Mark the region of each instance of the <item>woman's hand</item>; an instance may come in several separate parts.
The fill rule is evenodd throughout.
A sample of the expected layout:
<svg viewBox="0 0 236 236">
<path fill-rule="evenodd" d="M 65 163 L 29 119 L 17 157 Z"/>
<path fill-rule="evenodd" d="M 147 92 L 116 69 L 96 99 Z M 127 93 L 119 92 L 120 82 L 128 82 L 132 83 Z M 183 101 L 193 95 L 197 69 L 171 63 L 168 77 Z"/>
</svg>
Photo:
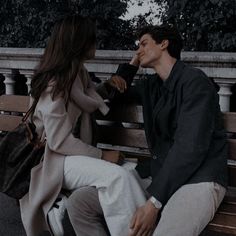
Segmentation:
<svg viewBox="0 0 236 236">
<path fill-rule="evenodd" d="M 124 93 L 124 92 L 127 88 L 127 86 L 126 82 L 122 77 L 117 75 L 113 75 L 107 82 L 108 84 L 114 88 L 116 88 L 120 93 Z"/>
<path fill-rule="evenodd" d="M 124 159 L 124 154 L 120 153 L 122 152 L 116 151 L 107 151 L 103 150 L 102 153 L 102 159 L 106 161 L 108 161 L 112 163 L 118 164 L 122 164 L 122 163 Z"/>
</svg>

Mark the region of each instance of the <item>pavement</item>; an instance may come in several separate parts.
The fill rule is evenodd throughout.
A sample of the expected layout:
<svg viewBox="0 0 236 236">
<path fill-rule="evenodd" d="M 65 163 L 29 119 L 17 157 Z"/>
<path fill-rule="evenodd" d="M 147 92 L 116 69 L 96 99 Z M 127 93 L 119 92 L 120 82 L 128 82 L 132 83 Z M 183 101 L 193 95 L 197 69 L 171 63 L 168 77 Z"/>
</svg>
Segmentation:
<svg viewBox="0 0 236 236">
<path fill-rule="evenodd" d="M 15 199 L 10 198 L 5 195 L 1 193 L 0 194 L 0 236 L 26 236 L 21 220 L 20 215 L 20 209 Z"/>
<path fill-rule="evenodd" d="M 0 193 L 0 236 L 26 236 L 26 234 L 21 220 L 20 213 L 20 209 L 15 199 L 13 199 L 4 194 Z M 68 236 L 75 236 L 75 234 L 73 229 L 70 223 L 69 218 L 67 213 L 66 211 L 66 215 L 63 221 L 63 225 L 65 234 L 63 235 Z M 43 232 L 39 235 L 42 236 L 50 236 L 49 232 Z"/>
</svg>

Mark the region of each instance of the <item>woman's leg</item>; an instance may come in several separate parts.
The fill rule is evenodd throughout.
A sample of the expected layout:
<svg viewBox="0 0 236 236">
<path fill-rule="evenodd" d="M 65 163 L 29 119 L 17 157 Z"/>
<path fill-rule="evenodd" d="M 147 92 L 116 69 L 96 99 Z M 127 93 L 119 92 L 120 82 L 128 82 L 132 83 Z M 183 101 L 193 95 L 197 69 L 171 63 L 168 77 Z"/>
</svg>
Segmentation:
<svg viewBox="0 0 236 236">
<path fill-rule="evenodd" d="M 144 204 L 145 202 L 145 198 L 144 193 L 134 176 L 123 168 L 117 165 L 101 160 L 83 156 L 69 156 L 65 158 L 64 173 L 64 180 L 63 187 L 69 190 L 74 190 L 86 186 L 93 186 L 97 188 L 100 203 L 110 232 L 112 236 L 128 235 L 129 229 L 129 223 L 136 208 Z"/>
</svg>

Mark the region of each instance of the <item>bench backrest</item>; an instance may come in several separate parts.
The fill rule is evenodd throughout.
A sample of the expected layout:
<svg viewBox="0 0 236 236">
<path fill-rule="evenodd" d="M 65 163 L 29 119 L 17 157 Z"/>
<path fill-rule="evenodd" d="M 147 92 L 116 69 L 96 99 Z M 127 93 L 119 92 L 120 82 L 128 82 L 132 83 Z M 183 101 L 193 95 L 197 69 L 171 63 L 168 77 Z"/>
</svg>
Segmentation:
<svg viewBox="0 0 236 236">
<path fill-rule="evenodd" d="M 1 95 L 0 98 L 0 131 L 8 131 L 13 129 L 21 122 L 23 114 L 27 112 L 30 100 L 30 96 L 7 95 Z"/>
<path fill-rule="evenodd" d="M 109 149 L 121 150 L 125 152 L 127 157 L 146 158 L 150 155 L 148 149 L 143 126 L 143 122 L 142 107 L 138 105 L 132 104 L 125 104 L 121 105 L 112 106 L 111 110 L 107 116 L 97 115 L 99 127 L 100 133 L 99 131 L 98 146 Z M 224 124 L 227 131 L 228 136 L 229 150 L 228 162 L 229 176 L 229 186 L 236 187 L 236 113 L 229 112 L 223 114 L 224 120 Z"/>
<path fill-rule="evenodd" d="M 107 116 L 103 116 L 97 113 L 96 116 L 98 127 L 97 133 L 98 147 L 113 150 L 120 150 L 124 152 L 127 158 L 147 158 L 151 155 L 148 150 L 147 144 L 143 127 L 143 122 L 142 107 L 135 104 L 121 104 L 112 106 L 112 108 Z M 14 129 L 20 122 L 24 113 L 28 110 L 29 100 L 29 96 L 3 95 L 0 98 L 0 132 L 4 133 L 6 131 Z M 224 123 L 228 133 L 229 151 L 228 165 L 229 169 L 229 185 L 235 187 L 236 187 L 236 113 L 228 112 L 230 113 L 224 113 Z"/>
</svg>

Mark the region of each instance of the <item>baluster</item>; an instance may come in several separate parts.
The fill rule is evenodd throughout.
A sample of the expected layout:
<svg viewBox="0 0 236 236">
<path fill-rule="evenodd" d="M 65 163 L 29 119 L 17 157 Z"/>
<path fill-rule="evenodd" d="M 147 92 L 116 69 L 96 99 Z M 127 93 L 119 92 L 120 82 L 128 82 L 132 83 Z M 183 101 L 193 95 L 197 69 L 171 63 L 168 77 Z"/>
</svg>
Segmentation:
<svg viewBox="0 0 236 236">
<path fill-rule="evenodd" d="M 28 93 L 28 95 L 31 89 L 31 82 L 33 75 L 34 71 L 32 70 L 20 70 L 20 74 L 24 75 L 26 78 L 27 91 Z"/>
<path fill-rule="evenodd" d="M 13 73 L 9 74 L 10 73 L 4 73 L 3 75 L 5 78 L 4 82 L 6 90 L 5 88 L 5 92 L 7 95 L 14 94 L 14 86 L 15 82 L 13 78 L 14 77 Z"/>
<path fill-rule="evenodd" d="M 220 107 L 222 112 L 229 112 L 230 110 L 230 97 L 232 94 L 231 90 L 232 84 L 228 83 L 218 83 L 218 84 L 220 87 L 220 89 L 218 93 L 219 95 L 219 99 Z"/>
<path fill-rule="evenodd" d="M 32 75 L 30 74 L 25 74 L 25 76 L 27 79 L 26 83 L 28 92 L 28 95 L 31 89 L 31 85 Z"/>
</svg>

